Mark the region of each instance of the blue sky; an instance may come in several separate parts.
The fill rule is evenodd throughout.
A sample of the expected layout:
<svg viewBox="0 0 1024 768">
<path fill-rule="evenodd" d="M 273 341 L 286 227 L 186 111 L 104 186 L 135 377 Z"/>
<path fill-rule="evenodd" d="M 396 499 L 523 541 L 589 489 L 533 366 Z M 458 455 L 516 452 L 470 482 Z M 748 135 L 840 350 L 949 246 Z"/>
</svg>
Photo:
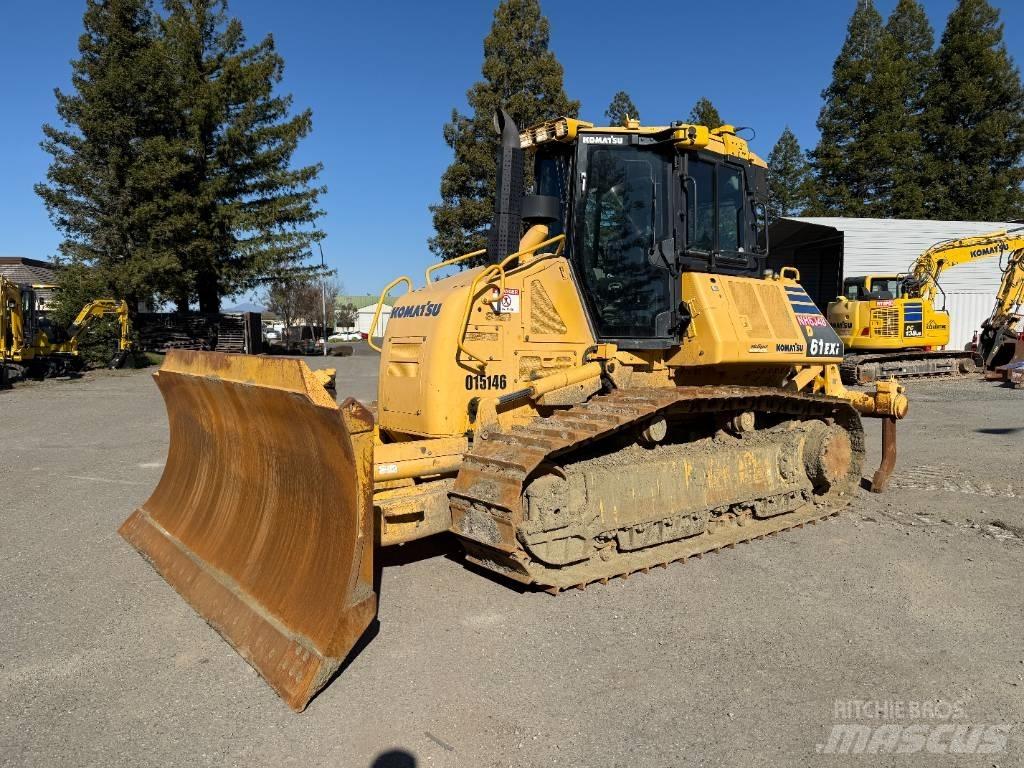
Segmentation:
<svg viewBox="0 0 1024 768">
<path fill-rule="evenodd" d="M 294 95 L 296 106 L 314 109 L 314 133 L 297 152 L 297 162 L 320 160 L 325 164 L 325 255 L 350 293 L 375 292 L 396 274 L 410 273 L 419 281 L 423 268 L 433 260 L 425 244 L 432 228 L 427 205 L 437 201 L 439 178 L 451 158 L 441 132 L 453 106 L 465 109 L 465 91 L 480 75 L 482 40 L 489 29 L 496 0 L 392 1 L 233 0 L 230 11 L 242 20 L 251 41 L 272 32 L 287 63 L 283 88 Z M 765 156 L 787 123 L 805 148 L 816 142 L 815 119 L 855 0 L 734 0 L 730 3 L 633 4 L 603 0 L 542 0 L 551 25 L 551 45 L 564 67 L 567 94 L 582 101 L 581 117 L 599 122 L 614 91 L 625 89 L 632 95 L 646 124 L 685 118 L 697 97 L 709 96 L 727 121 L 756 128 L 755 150 Z M 47 258 L 55 254 L 60 238 L 31 187 L 44 178 L 49 158 L 38 147 L 41 123 L 55 119 L 53 87 L 67 85 L 81 23 L 83 0 L 34 0 L 8 3 L 0 33 L 0 90 L 5 108 L 0 124 L 0 254 Z M 1024 57 L 1024 2 L 996 0 L 1006 27 L 1005 39 L 1018 66 Z M 924 0 L 938 39 L 955 0 Z M 875 0 L 880 11 L 887 16 L 897 0 Z"/>
</svg>

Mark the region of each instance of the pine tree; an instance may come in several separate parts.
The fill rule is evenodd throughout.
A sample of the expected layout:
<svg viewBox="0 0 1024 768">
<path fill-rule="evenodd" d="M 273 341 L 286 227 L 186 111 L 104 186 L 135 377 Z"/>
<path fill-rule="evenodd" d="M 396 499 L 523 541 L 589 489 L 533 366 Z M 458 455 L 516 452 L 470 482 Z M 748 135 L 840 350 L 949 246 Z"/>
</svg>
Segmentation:
<svg viewBox="0 0 1024 768">
<path fill-rule="evenodd" d="M 72 62 L 72 92 L 56 90 L 57 112 L 64 126 L 43 125 L 43 147 L 52 157 L 46 181 L 35 186 L 52 220 L 63 236 L 59 251 L 76 275 L 88 269 L 95 293 L 126 298 L 134 311 L 138 301 L 166 294 L 181 266 L 169 243 L 167 230 L 160 226 L 181 168 L 164 134 L 172 91 L 149 0 L 87 0 L 78 47 L 80 57 Z"/>
<path fill-rule="evenodd" d="M 627 92 L 623 91 L 617 91 L 605 112 L 605 116 L 609 119 L 609 126 L 623 126 L 626 117 L 639 120 L 639 113 L 638 109 Z"/>
<path fill-rule="evenodd" d="M 444 126 L 444 139 L 455 155 L 453 161 L 443 175 L 440 186 L 441 202 L 430 207 L 436 234 L 429 241 L 430 250 L 441 258 L 449 258 L 484 247 L 486 229 L 492 218 L 495 191 L 496 159 L 499 142 L 491 121 L 498 107 L 504 107 L 520 127 L 560 116 L 576 117 L 580 103 L 568 98 L 563 88 L 563 70 L 549 46 L 549 22 L 541 13 L 539 0 L 503 0 L 495 10 L 493 25 L 484 42 L 483 78 L 466 93 L 471 114 L 465 115 L 453 108 L 450 122 Z"/>
<path fill-rule="evenodd" d="M 827 215 L 861 216 L 870 215 L 870 207 L 879 186 L 879 178 L 885 171 L 878 163 L 878 145 L 885 140 L 875 132 L 876 120 L 874 67 L 879 57 L 882 34 L 882 19 L 871 0 L 859 0 L 848 25 L 846 39 L 834 63 L 831 84 L 821 93 L 824 101 L 817 123 L 821 139 L 811 155 L 816 174 L 816 196 L 812 203 L 812 212 Z"/>
<path fill-rule="evenodd" d="M 769 204 L 768 208 L 770 221 L 780 217 L 801 215 L 808 207 L 813 179 L 808 164 L 793 132 L 786 126 L 768 157 Z"/>
<path fill-rule="evenodd" d="M 201 312 L 218 312 L 221 298 L 250 289 L 272 276 L 292 269 L 309 254 L 310 244 L 324 236 L 314 225 L 321 214 L 317 201 L 326 188 L 316 185 L 322 164 L 292 167 L 292 156 L 299 143 L 313 129 L 310 109 L 291 115 L 292 97 L 274 92 L 283 78 L 284 62 L 270 36 L 250 47 L 239 20 L 228 16 L 227 0 L 164 0 L 168 15 L 163 25 L 172 70 L 181 86 L 176 103 L 176 134 L 189 164 L 176 230 L 179 251 L 185 262 L 177 294 L 178 304 L 197 299 Z"/>
<path fill-rule="evenodd" d="M 984 0 L 960 0 L 948 19 L 936 56 L 935 75 L 927 88 L 925 119 L 926 142 L 934 161 L 930 170 L 935 197 L 931 213 L 934 218 L 985 220 L 1010 220 L 1024 217 L 1024 195 L 1020 186 L 1024 180 L 1024 96 L 1019 71 L 1006 50 L 999 13 Z"/>
<path fill-rule="evenodd" d="M 925 152 L 922 123 L 923 119 L 925 86 L 932 74 L 934 36 L 923 8 L 917 0 L 900 0 L 885 25 L 880 43 L 873 84 L 876 136 L 882 140 L 873 143 L 878 152 L 876 163 L 882 174 L 868 209 L 873 215 L 890 218 L 924 218 L 927 214 L 928 185 L 925 175 L 928 159 Z"/>
<path fill-rule="evenodd" d="M 707 126 L 710 130 L 725 124 L 712 102 L 707 97 L 701 97 L 694 105 L 688 118 L 689 123 Z"/>
</svg>

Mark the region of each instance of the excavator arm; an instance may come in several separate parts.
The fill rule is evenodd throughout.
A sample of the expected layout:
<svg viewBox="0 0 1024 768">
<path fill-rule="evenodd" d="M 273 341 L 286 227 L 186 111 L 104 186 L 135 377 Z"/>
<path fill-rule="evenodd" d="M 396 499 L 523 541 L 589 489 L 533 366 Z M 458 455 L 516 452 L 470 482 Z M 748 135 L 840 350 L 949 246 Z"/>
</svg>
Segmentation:
<svg viewBox="0 0 1024 768">
<path fill-rule="evenodd" d="M 932 302 L 939 289 L 939 278 L 946 270 L 960 265 L 1019 251 L 1024 249 L 1024 227 L 1008 230 L 1001 230 L 976 236 L 943 241 L 932 246 L 922 253 L 911 266 L 908 275 L 904 280 L 904 288 L 908 295 Z"/>
<path fill-rule="evenodd" d="M 0 275 L 0 388 L 6 386 L 8 369 L 8 363 L 15 359 L 15 354 L 19 352 L 24 340 L 24 320 L 22 315 L 21 298 L 21 291 L 16 284 Z"/>
<path fill-rule="evenodd" d="M 124 300 L 98 299 L 88 303 L 81 309 L 68 331 L 69 339 L 74 343 L 92 320 L 111 315 L 118 317 L 120 328 L 119 351 L 124 352 L 130 350 L 132 344 L 130 334 L 131 330 L 129 313 L 127 304 Z"/>
<path fill-rule="evenodd" d="M 0 350 L 5 358 L 11 356 L 16 348 L 20 346 L 23 333 L 21 310 L 21 292 L 18 285 L 0 275 Z"/>
<path fill-rule="evenodd" d="M 1020 362 L 1024 333 L 1020 326 L 1024 304 L 1024 245 L 1013 251 L 1004 268 L 994 307 L 988 319 L 983 322 L 978 347 L 989 375 L 1000 375 L 992 372 L 1004 372 L 1006 364 Z"/>
<path fill-rule="evenodd" d="M 1024 301 L 1024 241 L 1020 246 L 1014 250 L 1004 270 L 993 311 L 988 321 L 990 325 L 1000 323 L 1019 311 Z"/>
</svg>

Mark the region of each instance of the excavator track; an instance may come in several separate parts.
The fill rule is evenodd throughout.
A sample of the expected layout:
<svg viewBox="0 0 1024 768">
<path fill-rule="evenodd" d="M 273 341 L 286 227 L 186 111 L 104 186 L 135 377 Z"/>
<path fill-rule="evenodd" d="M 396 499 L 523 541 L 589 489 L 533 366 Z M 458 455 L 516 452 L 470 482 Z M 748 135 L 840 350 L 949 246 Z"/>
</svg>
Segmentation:
<svg viewBox="0 0 1024 768">
<path fill-rule="evenodd" d="M 841 380 L 846 384 L 865 385 L 894 376 L 901 380 L 928 378 L 960 378 L 980 373 L 983 364 L 980 356 L 975 353 L 963 351 L 913 351 L 915 352 L 847 355 L 840 367 Z"/>
<path fill-rule="evenodd" d="M 460 537 L 470 561 L 517 581 L 555 592 L 640 572 L 810 524 L 838 514 L 836 507 L 845 504 L 860 475 L 864 452 L 860 417 L 846 401 L 761 387 L 705 386 L 634 390 L 616 390 L 511 431 L 482 434 L 466 456 L 450 497 L 453 519 L 452 530 Z M 537 545 L 530 547 L 530 522 L 523 496 L 540 471 L 561 471 L 580 451 L 619 437 L 670 414 L 675 418 L 705 414 L 724 419 L 740 413 L 766 414 L 791 420 L 770 435 L 785 439 L 800 433 L 801 425 L 812 423 L 820 429 L 841 430 L 849 439 L 849 471 L 828 495 L 810 500 L 793 490 L 722 507 L 703 521 L 703 528 L 673 540 L 623 550 L 621 536 L 651 536 L 652 524 L 628 527 L 623 531 L 604 531 L 597 536 L 605 544 L 596 557 L 576 555 L 577 561 L 554 566 L 536 558 Z M 758 514 L 775 503 L 783 511 Z M 690 520 L 668 522 L 685 525 Z"/>
</svg>

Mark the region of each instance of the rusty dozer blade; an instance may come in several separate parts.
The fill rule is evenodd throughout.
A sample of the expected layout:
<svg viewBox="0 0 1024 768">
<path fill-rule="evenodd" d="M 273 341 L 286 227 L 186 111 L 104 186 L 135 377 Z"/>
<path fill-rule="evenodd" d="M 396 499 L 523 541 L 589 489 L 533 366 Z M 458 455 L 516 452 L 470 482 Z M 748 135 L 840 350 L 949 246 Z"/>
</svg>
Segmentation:
<svg viewBox="0 0 1024 768">
<path fill-rule="evenodd" d="M 120 532 L 192 606 L 214 628 L 245 658 L 293 709 L 299 711 L 326 684 L 375 617 L 377 599 L 373 587 L 374 532 L 372 506 L 373 416 L 352 399 L 339 406 L 302 360 L 172 350 L 155 378 L 166 404 L 170 427 L 169 453 L 163 475 L 152 496 L 121 525 Z"/>
</svg>

